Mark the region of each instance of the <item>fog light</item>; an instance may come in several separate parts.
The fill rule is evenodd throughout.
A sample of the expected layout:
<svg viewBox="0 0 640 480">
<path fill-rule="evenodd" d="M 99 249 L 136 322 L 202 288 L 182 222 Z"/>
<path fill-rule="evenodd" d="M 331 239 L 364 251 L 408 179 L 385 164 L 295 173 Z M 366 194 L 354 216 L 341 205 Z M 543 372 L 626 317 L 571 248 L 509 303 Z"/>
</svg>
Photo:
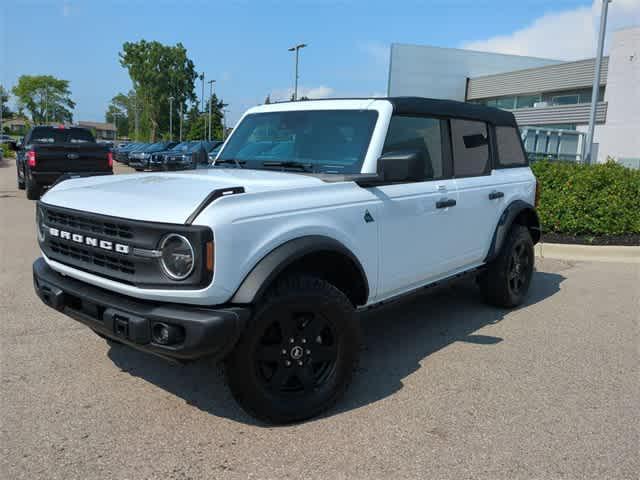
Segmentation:
<svg viewBox="0 0 640 480">
<path fill-rule="evenodd" d="M 153 324 L 152 333 L 153 342 L 162 345 L 171 345 L 179 343 L 184 340 L 184 330 L 182 327 L 159 322 Z"/>
</svg>

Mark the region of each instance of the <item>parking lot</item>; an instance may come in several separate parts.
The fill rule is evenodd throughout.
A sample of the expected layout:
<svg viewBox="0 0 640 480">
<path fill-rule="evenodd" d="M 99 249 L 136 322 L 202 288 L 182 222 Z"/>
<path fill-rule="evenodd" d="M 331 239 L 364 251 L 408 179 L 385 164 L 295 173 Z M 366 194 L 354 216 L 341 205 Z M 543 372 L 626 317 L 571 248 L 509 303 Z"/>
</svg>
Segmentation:
<svg viewBox="0 0 640 480">
<path fill-rule="evenodd" d="M 77 479 L 100 478 L 134 479 L 293 478 L 481 478 L 492 479 L 537 478 L 638 478 L 640 471 L 640 352 L 639 347 L 640 265 L 539 260 L 527 305 L 512 312 L 484 306 L 474 286 L 466 283 L 361 315 L 365 337 L 359 371 L 347 397 L 325 416 L 296 426 L 271 427 L 258 424 L 238 408 L 225 385 L 221 367 L 205 361 L 180 367 L 105 341 L 84 327 L 44 306 L 35 296 L 31 281 L 31 263 L 38 255 L 34 224 L 34 206 L 16 186 L 13 159 L 0 164 L 0 479 Z M 131 171 L 119 165 L 118 173 Z"/>
</svg>

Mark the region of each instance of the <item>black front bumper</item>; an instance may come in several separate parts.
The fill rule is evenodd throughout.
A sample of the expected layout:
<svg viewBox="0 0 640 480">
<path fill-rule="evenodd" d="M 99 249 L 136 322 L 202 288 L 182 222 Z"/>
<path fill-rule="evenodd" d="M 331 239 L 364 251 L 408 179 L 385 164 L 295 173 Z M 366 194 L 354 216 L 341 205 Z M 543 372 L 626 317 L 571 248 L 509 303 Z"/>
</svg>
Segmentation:
<svg viewBox="0 0 640 480">
<path fill-rule="evenodd" d="M 60 274 L 49 267 L 42 257 L 33 263 L 33 278 L 35 291 L 45 304 L 88 326 L 96 332 L 140 350 L 174 360 L 184 361 L 207 357 L 222 357 L 232 349 L 241 334 L 250 312 L 248 308 L 231 306 L 223 307 L 198 307 L 141 300 L 96 287 Z M 172 345 L 160 345 L 151 337 L 155 324 L 164 324 L 181 329 L 183 335 L 179 342 Z"/>
</svg>

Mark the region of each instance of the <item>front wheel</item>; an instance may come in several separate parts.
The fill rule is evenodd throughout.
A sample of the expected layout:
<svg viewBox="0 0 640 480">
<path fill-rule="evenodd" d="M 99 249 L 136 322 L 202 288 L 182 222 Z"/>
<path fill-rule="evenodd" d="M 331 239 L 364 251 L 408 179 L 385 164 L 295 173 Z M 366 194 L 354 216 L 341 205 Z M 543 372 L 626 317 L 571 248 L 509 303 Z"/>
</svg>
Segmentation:
<svg viewBox="0 0 640 480">
<path fill-rule="evenodd" d="M 280 282 L 267 293 L 265 300 L 258 305 L 242 337 L 228 358 L 226 368 L 228 381 L 232 394 L 247 413 L 261 420 L 279 424 L 301 421 L 315 416 L 328 409 L 343 395 L 351 381 L 359 357 L 360 341 L 360 330 L 353 306 L 345 295 L 331 284 L 319 278 L 296 274 Z"/>
<path fill-rule="evenodd" d="M 534 253 L 533 242 L 529 231 L 526 227 L 519 225 L 513 225 L 497 258 L 492 261 L 487 270 L 480 277 L 479 284 L 484 297 L 487 302 L 496 306 L 510 308 L 520 305 L 524 300 L 529 289 L 534 268 Z"/>
</svg>

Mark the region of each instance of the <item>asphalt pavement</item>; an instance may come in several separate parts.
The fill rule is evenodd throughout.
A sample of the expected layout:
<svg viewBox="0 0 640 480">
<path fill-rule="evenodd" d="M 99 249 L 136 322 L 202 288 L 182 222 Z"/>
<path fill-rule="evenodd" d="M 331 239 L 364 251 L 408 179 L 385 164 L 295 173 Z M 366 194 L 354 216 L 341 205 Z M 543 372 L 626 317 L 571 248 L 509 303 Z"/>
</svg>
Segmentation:
<svg viewBox="0 0 640 480">
<path fill-rule="evenodd" d="M 33 293 L 30 265 L 38 255 L 34 223 L 34 205 L 15 185 L 15 164 L 10 160 L 0 163 L 0 479 L 281 479 L 414 478 L 437 479 L 636 479 L 640 477 L 640 264 L 538 260 L 529 299 L 520 309 L 509 311 L 484 306 L 474 285 L 467 283 L 361 315 L 365 337 L 361 364 L 353 386 L 337 407 L 321 417 L 295 426 L 273 427 L 257 423 L 238 408 L 225 385 L 221 368 L 208 360 L 180 367 L 121 346 L 111 346 L 80 324 L 44 306 Z"/>
</svg>

